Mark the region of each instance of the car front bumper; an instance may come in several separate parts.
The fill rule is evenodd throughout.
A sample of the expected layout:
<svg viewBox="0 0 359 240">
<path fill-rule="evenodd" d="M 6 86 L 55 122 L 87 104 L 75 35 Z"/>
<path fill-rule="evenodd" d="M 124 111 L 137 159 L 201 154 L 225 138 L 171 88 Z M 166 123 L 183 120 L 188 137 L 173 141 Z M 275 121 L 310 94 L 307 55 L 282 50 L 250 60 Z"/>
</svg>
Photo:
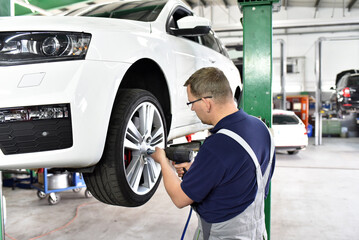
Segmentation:
<svg viewBox="0 0 359 240">
<path fill-rule="evenodd" d="M 13 143 L 15 149 L 10 153 L 2 148 L 0 152 L 0 169 L 67 167 L 84 167 L 96 164 L 101 157 L 104 147 L 110 117 L 114 100 L 123 75 L 130 65 L 126 63 L 92 61 L 86 60 L 72 61 L 0 67 L 0 86 L 0 109 L 7 109 L 31 106 L 66 104 L 70 107 L 70 117 L 66 119 L 57 119 L 16 122 L 0 122 L 0 129 L 5 129 L 0 139 L 4 143 L 9 139 L 26 135 L 25 139 L 37 138 L 46 143 L 51 145 L 51 137 L 58 135 L 57 139 L 53 140 L 57 145 L 44 150 L 40 146 L 37 150 L 33 145 L 30 151 L 16 150 L 16 147 L 28 145 L 21 140 Z"/>
</svg>

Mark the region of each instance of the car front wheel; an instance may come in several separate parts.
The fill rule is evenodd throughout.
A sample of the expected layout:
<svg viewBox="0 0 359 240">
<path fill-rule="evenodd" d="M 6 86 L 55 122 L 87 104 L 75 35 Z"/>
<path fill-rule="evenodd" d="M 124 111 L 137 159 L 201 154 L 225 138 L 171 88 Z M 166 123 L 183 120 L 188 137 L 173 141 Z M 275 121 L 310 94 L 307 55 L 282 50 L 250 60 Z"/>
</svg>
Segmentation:
<svg viewBox="0 0 359 240">
<path fill-rule="evenodd" d="M 156 147 L 164 148 L 166 144 L 166 126 L 164 120 L 164 115 L 160 105 L 156 98 L 148 91 L 137 89 L 125 89 L 119 91 L 118 95 L 113 108 L 104 152 L 102 157 L 92 173 L 83 173 L 87 187 L 94 197 L 103 202 L 108 204 L 133 207 L 142 205 L 148 201 L 155 192 L 159 184 L 161 177 L 161 169 L 159 164 L 155 162 L 147 152 L 148 149 L 153 149 Z"/>
</svg>

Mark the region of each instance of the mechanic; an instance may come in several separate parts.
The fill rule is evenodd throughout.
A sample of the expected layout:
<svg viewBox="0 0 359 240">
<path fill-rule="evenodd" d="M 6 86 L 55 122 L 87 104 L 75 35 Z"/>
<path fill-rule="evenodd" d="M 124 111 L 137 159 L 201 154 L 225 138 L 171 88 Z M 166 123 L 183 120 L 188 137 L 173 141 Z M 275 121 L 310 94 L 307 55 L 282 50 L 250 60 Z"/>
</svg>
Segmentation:
<svg viewBox="0 0 359 240">
<path fill-rule="evenodd" d="M 183 167 L 187 168 L 187 172 L 183 177 L 183 182 L 178 178 L 167 158 L 163 149 L 156 148 L 156 152 L 151 156 L 161 165 L 165 189 L 178 209 L 190 205 L 197 212 L 198 220 L 198 226 L 193 239 L 267 239 L 264 217 L 264 199 L 268 193 L 270 180 L 272 176 L 274 167 L 274 147 L 269 130 L 261 120 L 247 114 L 242 110 L 237 108 L 229 83 L 223 72 L 216 68 L 211 67 L 198 70 L 188 79 L 184 85 L 187 89 L 188 103 L 201 121 L 205 124 L 213 125 L 210 136 L 206 138 L 193 163 L 184 163 L 175 165 L 179 177 L 183 175 Z"/>
</svg>

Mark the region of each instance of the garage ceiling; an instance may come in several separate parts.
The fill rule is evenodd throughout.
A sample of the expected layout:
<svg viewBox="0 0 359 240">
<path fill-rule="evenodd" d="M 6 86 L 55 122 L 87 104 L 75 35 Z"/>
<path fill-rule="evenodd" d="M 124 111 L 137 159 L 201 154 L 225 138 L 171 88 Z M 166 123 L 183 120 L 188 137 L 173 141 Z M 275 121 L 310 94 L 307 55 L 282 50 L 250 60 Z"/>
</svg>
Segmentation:
<svg viewBox="0 0 359 240">
<path fill-rule="evenodd" d="M 344 9 L 350 12 L 351 10 L 355 8 L 359 9 L 359 0 L 281 0 L 281 6 L 286 10 L 291 8 L 302 7 L 307 7 L 312 8 L 319 12 L 323 8 L 337 8 Z M 45 0 L 14 0 L 14 2 L 29 4 L 45 10 L 52 10 L 54 9 L 61 10 L 61 8 L 70 9 L 75 3 L 90 4 L 97 2 L 103 2 L 107 0 L 97 0 L 93 1 L 83 0 L 63 0 L 59 1 Z M 202 6 L 206 7 L 213 5 L 224 5 L 228 7 L 233 6 L 238 4 L 237 0 L 185 0 L 191 7 Z M 30 10 L 17 4 L 16 7 L 16 15 L 30 14 L 32 12 Z"/>
</svg>

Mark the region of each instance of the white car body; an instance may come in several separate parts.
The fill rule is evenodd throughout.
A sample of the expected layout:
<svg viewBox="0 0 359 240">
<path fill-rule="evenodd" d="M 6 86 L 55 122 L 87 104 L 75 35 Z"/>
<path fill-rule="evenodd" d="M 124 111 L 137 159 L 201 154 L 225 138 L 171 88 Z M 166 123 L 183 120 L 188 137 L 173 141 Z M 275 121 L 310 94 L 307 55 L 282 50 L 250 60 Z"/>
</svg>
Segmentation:
<svg viewBox="0 0 359 240">
<path fill-rule="evenodd" d="M 188 100 L 184 83 L 196 71 L 204 67 L 216 67 L 222 70 L 228 79 L 236 100 L 240 98 L 241 84 L 239 72 L 216 36 L 210 29 L 209 20 L 195 17 L 188 6 L 179 0 L 159 1 L 126 1 L 89 6 L 85 9 L 75 10 L 74 16 L 30 17 L 0 17 L 0 169 L 37 168 L 58 168 L 83 173 L 87 187 L 94 197 L 107 204 L 126 206 L 140 206 L 150 199 L 158 187 L 161 177 L 161 167 L 149 156 L 155 147 L 165 148 L 169 140 L 210 128 L 202 123 L 186 104 Z M 83 14 L 90 16 L 75 16 Z"/>
<path fill-rule="evenodd" d="M 304 124 L 298 116 L 292 111 L 287 111 L 275 109 L 273 111 L 273 119 L 272 128 L 273 134 L 276 150 L 284 150 L 291 154 L 294 154 L 298 152 L 298 150 L 305 149 L 308 144 L 308 140 L 307 131 Z"/>
<path fill-rule="evenodd" d="M 31 106 L 64 103 L 69 103 L 71 108 L 73 143 L 72 147 L 57 150 L 5 155 L 0 150 L 0 169 L 55 167 L 84 167 L 96 164 L 100 159 L 103 152 L 112 108 L 117 92 L 126 73 L 133 64 L 143 59 L 147 59 L 157 64 L 165 77 L 170 97 L 170 106 L 172 117 L 168 140 L 205 129 L 209 127 L 202 124 L 192 111 L 185 104 L 187 100 L 186 89 L 182 86 L 187 78 L 198 69 L 207 66 L 215 66 L 223 70 L 230 81 L 234 93 L 240 85 L 240 79 L 238 71 L 231 61 L 223 55 L 205 46 L 183 38 L 171 35 L 166 32 L 166 22 L 171 11 L 177 6 L 188 7 L 180 1 L 170 0 L 165 6 L 155 21 L 149 22 L 101 18 L 61 16 L 43 17 L 6 17 L 0 18 L 0 32 L 23 31 L 54 31 L 83 32 L 92 34 L 85 60 L 50 62 L 9 66 L 0 66 L 0 109 L 23 106 Z"/>
</svg>

